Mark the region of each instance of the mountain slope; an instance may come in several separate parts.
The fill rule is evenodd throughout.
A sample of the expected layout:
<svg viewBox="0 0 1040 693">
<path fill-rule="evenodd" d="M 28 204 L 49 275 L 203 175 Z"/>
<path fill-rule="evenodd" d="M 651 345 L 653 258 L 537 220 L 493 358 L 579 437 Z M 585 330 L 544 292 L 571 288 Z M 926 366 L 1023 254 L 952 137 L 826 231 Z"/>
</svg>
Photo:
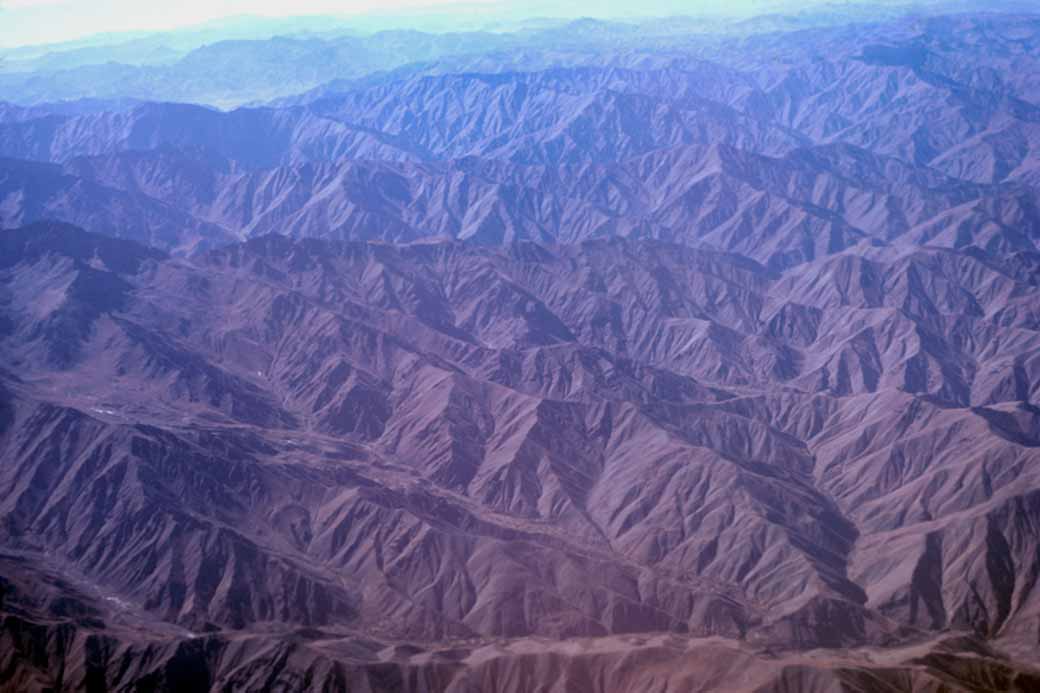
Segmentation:
<svg viewBox="0 0 1040 693">
<path fill-rule="evenodd" d="M 43 95 L 97 77 L 95 99 L 0 109 L 0 386 L 0 690 L 477 690 L 1030 691 L 1040 687 L 1040 246 L 1037 16 L 966 10 L 951 16 L 884 10 L 885 21 L 848 24 L 826 14 L 764 17 L 710 36 L 696 22 L 542 24 L 513 33 L 432 36 L 416 33 L 218 43 L 152 66 L 83 66 L 29 83 Z M 227 111 L 166 101 L 187 93 L 239 99 L 260 89 L 275 102 Z M 378 74 L 403 60 L 428 61 Z"/>
<path fill-rule="evenodd" d="M 1037 570 L 1036 469 L 1040 351 L 1035 312 L 1009 313 L 1007 296 L 1037 304 L 1037 260 L 940 249 L 844 254 L 779 273 L 737 256 L 656 242 L 598 241 L 575 246 L 327 243 L 269 236 L 181 261 L 65 227 L 36 226 L 4 234 L 5 359 L 16 371 L 5 373 L 5 546 L 29 566 L 97 586 L 110 603 L 126 604 L 118 622 L 155 634 L 214 630 L 220 648 L 269 628 L 320 628 L 333 638 L 375 637 L 422 642 L 503 637 L 603 637 L 651 631 L 745 639 L 753 646 L 846 647 L 916 643 L 950 629 L 1016 649 L 1032 646 L 1040 610 L 1030 576 Z"/>
</svg>

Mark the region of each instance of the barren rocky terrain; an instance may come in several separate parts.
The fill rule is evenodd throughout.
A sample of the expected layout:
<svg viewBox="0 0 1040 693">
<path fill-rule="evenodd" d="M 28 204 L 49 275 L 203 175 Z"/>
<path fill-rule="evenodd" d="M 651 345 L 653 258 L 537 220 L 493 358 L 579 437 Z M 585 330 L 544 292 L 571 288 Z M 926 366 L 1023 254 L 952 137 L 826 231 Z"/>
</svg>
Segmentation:
<svg viewBox="0 0 1040 693">
<path fill-rule="evenodd" d="M 632 47 L 583 35 L 574 51 L 467 53 L 357 84 L 334 83 L 291 99 L 230 111 L 173 103 L 11 104 L 0 114 L 0 295 L 0 690 L 655 691 L 1040 691 L 1040 78 L 1040 17 L 975 13 Z"/>
</svg>

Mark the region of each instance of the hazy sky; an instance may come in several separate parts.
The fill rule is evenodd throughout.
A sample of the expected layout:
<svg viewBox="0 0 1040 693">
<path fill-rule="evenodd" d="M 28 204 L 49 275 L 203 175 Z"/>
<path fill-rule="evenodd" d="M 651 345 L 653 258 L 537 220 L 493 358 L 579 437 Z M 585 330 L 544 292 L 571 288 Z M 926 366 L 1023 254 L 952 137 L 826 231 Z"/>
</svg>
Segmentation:
<svg viewBox="0 0 1040 693">
<path fill-rule="evenodd" d="M 318 14 L 354 14 L 388 10 L 410 10 L 420 7 L 453 6 L 461 3 L 450 0 L 137 0 L 0 0 L 0 45 L 21 45 L 68 40 L 95 33 L 143 30 L 160 30 L 187 26 L 226 17 L 245 14 L 271 16 Z M 477 0 L 478 4 L 492 0 Z"/>
<path fill-rule="evenodd" d="M 708 9 L 769 4 L 770 0 L 622 0 L 535 2 L 518 0 L 345 0 L 0 0 L 0 45 L 11 46 L 65 41 L 96 33 L 171 29 L 238 15 L 286 16 L 311 14 L 348 15 L 424 10 L 443 12 L 462 11 L 471 17 L 475 13 L 486 13 L 490 16 L 504 11 L 514 16 L 528 8 L 534 13 L 567 14 L 567 7 L 581 8 L 581 12 L 608 15 L 631 14 L 633 8 L 653 8 L 661 12 L 679 13 L 689 9 Z"/>
</svg>

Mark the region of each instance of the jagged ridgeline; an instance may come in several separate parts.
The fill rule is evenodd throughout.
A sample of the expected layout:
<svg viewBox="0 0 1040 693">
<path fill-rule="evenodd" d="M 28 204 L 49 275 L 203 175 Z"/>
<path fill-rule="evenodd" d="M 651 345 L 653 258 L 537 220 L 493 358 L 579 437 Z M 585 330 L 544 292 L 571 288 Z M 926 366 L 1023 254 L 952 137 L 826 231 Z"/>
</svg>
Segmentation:
<svg viewBox="0 0 1040 693">
<path fill-rule="evenodd" d="M 1031 691 L 1040 690 L 1040 156 L 1040 16 L 973 12 L 861 22 L 862 16 L 774 16 L 706 31 L 695 22 L 538 24 L 468 42 L 445 34 L 409 34 L 408 65 L 387 63 L 401 34 L 345 41 L 372 60 L 334 82 L 326 37 L 238 41 L 130 67 L 71 64 L 90 54 L 33 60 L 31 73 L 0 73 L 0 134 L 0 473 L 0 690 L 441 691 Z M 260 82 L 190 78 L 203 56 L 262 54 L 277 46 L 287 65 L 329 58 L 286 94 L 258 92 Z M 96 100 L 48 102 L 89 84 L 97 74 Z"/>
</svg>

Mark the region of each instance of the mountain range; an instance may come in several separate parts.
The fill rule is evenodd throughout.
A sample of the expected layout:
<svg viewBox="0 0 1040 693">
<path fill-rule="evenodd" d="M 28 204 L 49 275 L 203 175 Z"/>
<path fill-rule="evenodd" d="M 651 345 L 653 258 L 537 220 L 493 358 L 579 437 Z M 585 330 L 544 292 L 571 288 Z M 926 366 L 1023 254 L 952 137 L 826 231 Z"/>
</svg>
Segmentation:
<svg viewBox="0 0 1040 693">
<path fill-rule="evenodd" d="M 256 82 L 224 69 L 218 45 L 188 55 L 200 71 L 146 93 L 116 65 L 66 73 L 70 85 L 103 85 L 83 101 L 37 101 L 1 78 L 0 150 L 0 595 L 0 690 L 700 691 L 1038 691 L 1040 683 L 1040 15 L 972 12 L 853 22 L 760 19 L 738 31 L 698 34 L 681 24 L 584 21 L 468 42 L 455 35 L 381 36 L 395 64 L 373 60 L 348 73 L 319 56 L 333 39 L 261 39 L 233 47 Z M 216 73 L 250 105 L 223 110 L 192 91 L 226 89 Z M 286 41 L 285 80 L 259 56 L 271 41 Z"/>
</svg>

